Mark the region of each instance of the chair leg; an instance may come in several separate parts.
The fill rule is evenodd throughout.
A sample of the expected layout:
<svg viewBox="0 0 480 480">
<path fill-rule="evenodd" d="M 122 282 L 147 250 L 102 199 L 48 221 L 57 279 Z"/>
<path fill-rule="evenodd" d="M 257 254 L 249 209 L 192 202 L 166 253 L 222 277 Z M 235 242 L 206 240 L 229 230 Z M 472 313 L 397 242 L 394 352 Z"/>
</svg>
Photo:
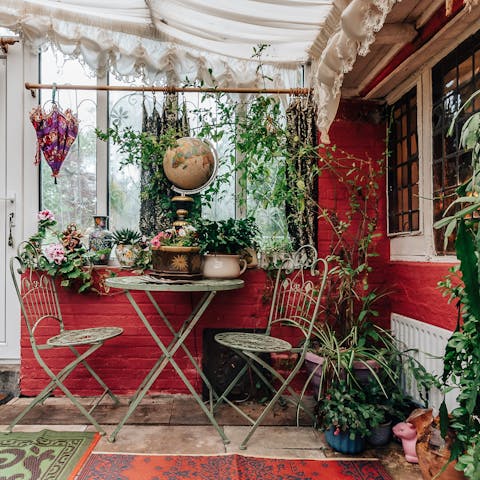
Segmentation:
<svg viewBox="0 0 480 480">
<path fill-rule="evenodd" d="M 22 410 L 18 416 L 13 420 L 7 428 L 7 432 L 12 432 L 14 427 L 18 424 L 18 422 L 28 414 L 35 406 L 44 402 L 55 388 L 56 384 L 52 381 L 27 405 L 24 410 Z"/>
<path fill-rule="evenodd" d="M 286 379 L 276 371 L 266 362 L 252 352 L 242 351 L 242 357 L 245 357 L 249 359 L 252 367 L 264 384 L 275 393 L 273 397 L 253 424 L 248 433 L 240 445 L 240 450 L 246 450 L 248 442 L 258 427 L 271 410 L 275 404 L 281 397 L 283 393 L 287 390 L 294 396 L 295 400 L 288 400 L 298 407 L 301 403 L 303 410 L 308 411 L 299 397 L 290 386 L 290 383 L 302 365 L 299 362 L 290 373 Z M 281 386 L 277 389 L 272 385 L 258 367 L 257 364 L 259 365 L 268 371 L 281 382 Z"/>
<path fill-rule="evenodd" d="M 101 434 L 105 436 L 106 432 L 85 408 L 73 395 L 68 388 L 64 386 L 62 382 L 73 372 L 76 367 L 101 346 L 100 342 L 89 347 L 83 354 L 79 354 L 75 360 L 66 366 L 56 374 L 50 368 L 45 362 L 38 352 L 34 350 L 35 355 L 40 365 L 52 380 L 42 391 L 14 420 L 7 429 L 11 432 L 14 426 L 34 407 L 39 403 L 45 400 L 53 390 L 57 387 L 62 391 L 84 416 L 95 428 Z"/>
<path fill-rule="evenodd" d="M 216 408 L 222 403 L 228 399 L 226 398 L 241 378 L 246 374 L 248 368 L 249 366 L 247 361 L 246 363 L 242 368 L 237 374 L 221 395 L 217 398 L 214 406 L 213 407 L 214 412 Z"/>
<path fill-rule="evenodd" d="M 300 395 L 297 394 L 290 385 L 289 377 L 293 378 L 301 367 L 301 363 L 297 364 L 286 379 L 275 370 L 271 368 L 269 364 L 265 362 L 258 356 L 248 352 L 243 352 L 245 357 L 253 360 L 251 363 L 252 368 L 268 388 L 275 394 L 277 390 L 273 386 L 266 378 L 261 371 L 255 364 L 255 362 L 257 363 L 265 369 L 271 372 L 282 384 L 287 381 L 287 388 L 288 391 L 293 399 L 286 397 L 282 397 L 297 408 L 297 424 L 298 422 L 298 417 L 300 408 L 308 414 L 313 421 L 315 420 L 313 413 L 311 413 L 302 400 L 304 392 Z"/>
<path fill-rule="evenodd" d="M 108 394 L 113 401 L 115 405 L 118 405 L 120 402 L 119 398 L 117 397 L 100 377 L 93 369 L 85 359 L 81 361 L 82 364 L 99 384 L 104 390 L 104 394 Z M 78 358 L 80 357 L 80 353 L 74 347 L 70 347 L 70 349 L 76 356 Z"/>
</svg>

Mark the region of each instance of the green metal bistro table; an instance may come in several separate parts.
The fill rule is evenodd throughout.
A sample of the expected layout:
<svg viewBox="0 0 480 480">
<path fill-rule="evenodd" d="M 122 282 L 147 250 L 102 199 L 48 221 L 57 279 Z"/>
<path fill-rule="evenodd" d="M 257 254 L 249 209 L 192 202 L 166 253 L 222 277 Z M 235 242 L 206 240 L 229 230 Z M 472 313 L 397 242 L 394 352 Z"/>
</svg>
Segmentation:
<svg viewBox="0 0 480 480">
<path fill-rule="evenodd" d="M 139 317 L 158 346 L 162 354 L 140 385 L 131 400 L 126 414 L 109 438 L 113 442 L 119 432 L 168 363 L 171 364 L 221 437 L 225 444 L 230 442 L 218 424 L 213 414 L 213 398 L 217 396 L 201 368 L 184 343 L 186 339 L 198 322 L 217 292 L 239 289 L 244 286 L 244 281 L 239 279 L 225 280 L 172 280 L 159 278 L 148 275 L 142 276 L 133 276 L 109 278 L 104 281 L 108 287 L 122 289 Z M 151 292 L 204 292 L 198 303 L 178 330 L 176 331 L 154 298 Z M 134 291 L 144 291 L 157 312 L 173 336 L 169 344 L 163 343 L 131 294 Z M 181 347 L 209 390 L 210 396 L 209 408 L 205 404 L 175 360 L 174 355 Z"/>
</svg>

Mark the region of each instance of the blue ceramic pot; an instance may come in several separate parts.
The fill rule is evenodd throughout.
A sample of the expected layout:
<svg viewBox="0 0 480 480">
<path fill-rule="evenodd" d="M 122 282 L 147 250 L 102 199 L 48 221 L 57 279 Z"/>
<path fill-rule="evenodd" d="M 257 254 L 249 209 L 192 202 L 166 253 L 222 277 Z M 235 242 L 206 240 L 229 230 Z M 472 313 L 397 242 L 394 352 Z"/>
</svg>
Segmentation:
<svg viewBox="0 0 480 480">
<path fill-rule="evenodd" d="M 340 431 L 336 436 L 334 433 L 335 429 L 336 428 L 332 427 L 325 432 L 325 437 L 328 445 L 338 452 L 346 454 L 356 454 L 361 452 L 365 450 L 365 437 L 357 437 L 353 440 L 350 439 L 348 430 L 347 432 Z"/>
</svg>

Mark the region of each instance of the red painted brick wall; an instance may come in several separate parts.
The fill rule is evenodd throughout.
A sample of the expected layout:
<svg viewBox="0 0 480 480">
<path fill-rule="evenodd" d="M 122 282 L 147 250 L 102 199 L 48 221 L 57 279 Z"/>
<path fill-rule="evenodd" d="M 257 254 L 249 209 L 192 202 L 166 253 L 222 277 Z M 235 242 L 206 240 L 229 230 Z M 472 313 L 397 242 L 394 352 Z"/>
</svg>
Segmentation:
<svg viewBox="0 0 480 480">
<path fill-rule="evenodd" d="M 379 230 L 383 235 L 378 239 L 377 250 L 381 255 L 372 262 L 374 269 L 371 284 L 387 288 L 391 293 L 382 308 L 380 322 L 385 326 L 389 324 L 390 313 L 394 312 L 430 324 L 451 330 L 455 328 L 457 317 L 457 311 L 453 305 L 449 305 L 436 285 L 446 275 L 451 264 L 435 262 L 390 262 L 389 241 L 387 236 L 386 191 L 384 182 L 381 188 L 382 200 L 380 206 L 382 219 Z M 382 122 L 375 124 L 376 113 L 374 105 L 369 106 L 367 102 L 351 102 L 342 102 L 330 134 L 332 142 L 344 150 L 360 157 L 366 156 L 376 158 L 384 152 L 386 125 Z M 320 179 L 319 190 L 320 199 L 337 205 L 340 211 L 346 199 L 341 198 L 329 178 Z M 329 244 L 329 237 L 319 228 L 319 251 L 325 251 Z"/>
<path fill-rule="evenodd" d="M 123 294 L 101 296 L 91 293 L 81 295 L 58 287 L 60 304 L 66 328 L 71 329 L 99 326 L 118 326 L 124 329 L 124 334 L 108 342 L 91 356 L 91 364 L 97 372 L 116 393 L 125 394 L 133 393 L 158 357 L 160 351 Z M 250 328 L 263 328 L 266 323 L 268 307 L 263 298 L 267 280 L 263 270 L 253 270 L 244 274 L 245 288 L 229 292 L 219 292 L 186 342 L 191 353 L 200 361 L 202 344 L 202 329 L 227 327 Z M 22 324 L 21 357 L 21 390 L 23 395 L 35 395 L 47 382 L 47 377 L 38 365 L 30 347 L 26 328 Z M 200 294 L 158 293 L 155 297 L 174 327 L 178 327 L 198 300 Z M 189 393 L 170 364 L 153 385 L 151 392 Z M 100 392 L 96 383 L 80 366 L 65 383 L 76 394 L 89 395 Z M 134 297 L 161 338 L 165 341 L 171 338 L 171 334 L 158 316 L 144 293 L 138 292 Z M 190 364 L 184 352 L 180 350 L 174 357 L 197 390 L 201 391 L 201 379 Z M 55 359 L 66 361 L 74 357 L 62 349 L 47 353 L 54 361 L 53 365 L 61 365 Z M 55 334 L 50 329 L 45 336 Z"/>
<path fill-rule="evenodd" d="M 410 262 L 391 262 L 388 268 L 388 278 L 392 285 L 393 292 L 391 300 L 393 312 L 430 324 L 450 330 L 455 329 L 457 318 L 457 311 L 454 305 L 449 305 L 436 284 L 447 275 L 450 264 L 444 263 Z"/>
<path fill-rule="evenodd" d="M 385 149 L 385 124 L 382 120 L 382 108 L 370 102 L 342 101 L 336 118 L 332 125 L 330 132 L 331 144 L 337 146 L 342 151 L 361 159 L 374 161 L 383 157 Z M 369 279 L 371 287 L 383 290 L 389 287 L 386 274 L 386 267 L 389 257 L 389 243 L 386 233 L 386 214 L 385 177 L 381 177 L 379 191 L 379 220 L 377 232 L 381 235 L 374 240 L 374 247 L 379 256 L 371 259 L 370 263 L 373 269 Z M 335 210 L 340 216 L 347 209 L 349 199 L 346 190 L 341 186 L 330 175 L 322 175 L 319 179 L 319 205 Z M 329 253 L 333 237 L 330 228 L 321 221 L 319 227 L 318 249 L 321 256 Z M 378 305 L 380 313 L 379 322 L 384 326 L 388 326 L 390 315 L 389 303 L 388 299 Z M 338 155 L 344 156 L 339 151 Z"/>
</svg>

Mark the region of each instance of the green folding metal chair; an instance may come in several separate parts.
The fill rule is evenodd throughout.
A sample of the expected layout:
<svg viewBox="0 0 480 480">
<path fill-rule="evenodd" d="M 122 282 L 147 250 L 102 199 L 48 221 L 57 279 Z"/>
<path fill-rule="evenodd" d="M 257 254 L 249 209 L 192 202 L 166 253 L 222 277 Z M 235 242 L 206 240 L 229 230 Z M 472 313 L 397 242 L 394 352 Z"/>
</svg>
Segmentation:
<svg viewBox="0 0 480 480">
<path fill-rule="evenodd" d="M 328 267 L 326 260 L 318 258 L 316 249 L 311 246 L 304 246 L 291 255 L 285 258 L 279 268 L 277 273 L 266 333 L 224 332 L 216 335 L 215 340 L 222 345 L 230 348 L 238 355 L 245 360 L 245 364 L 215 403 L 215 408 L 225 401 L 251 423 L 251 427 L 239 448 L 246 449 L 248 441 L 279 399 L 286 400 L 313 416 L 303 402 L 302 397 L 296 393 L 290 385 L 303 364 L 320 304 L 327 277 Z M 228 399 L 228 394 L 250 369 L 255 372 L 268 389 L 272 392 L 273 396 L 256 420 L 252 418 L 233 402 Z M 290 352 L 297 354 L 296 361 L 286 378 L 274 369 L 268 362 L 261 358 L 263 354 Z M 294 348 L 289 342 L 271 335 L 272 327 L 279 324 L 292 326 L 300 330 L 304 341 L 301 347 Z M 270 374 L 273 381 L 266 377 Z M 282 396 L 287 391 L 290 395 Z"/>
<path fill-rule="evenodd" d="M 76 330 L 66 330 L 62 318 L 55 285 L 51 276 L 36 268 L 42 255 L 35 246 L 28 242 L 23 242 L 18 249 L 17 256 L 10 258 L 10 268 L 13 281 L 20 302 L 22 315 L 26 323 L 32 348 L 35 358 L 51 380 L 48 384 L 12 422 L 7 429 L 10 433 L 17 423 L 31 410 L 37 405 L 43 403 L 48 396 L 57 388 L 61 390 L 96 429 L 101 435 L 106 433 L 91 414 L 98 405 L 107 394 L 118 405 L 119 400 L 87 362 L 87 358 L 102 346 L 104 342 L 122 334 L 123 329 L 118 327 L 99 327 Z M 100 385 L 104 390 L 88 411 L 75 397 L 63 383 L 78 365 L 83 365 L 90 374 Z M 68 348 L 73 354 L 75 359 L 55 373 L 42 356 L 41 352 L 59 348 Z M 45 329 L 51 332 L 52 324 L 56 324 L 59 333 L 45 341 Z M 81 354 L 77 347 L 88 347 Z"/>
</svg>

